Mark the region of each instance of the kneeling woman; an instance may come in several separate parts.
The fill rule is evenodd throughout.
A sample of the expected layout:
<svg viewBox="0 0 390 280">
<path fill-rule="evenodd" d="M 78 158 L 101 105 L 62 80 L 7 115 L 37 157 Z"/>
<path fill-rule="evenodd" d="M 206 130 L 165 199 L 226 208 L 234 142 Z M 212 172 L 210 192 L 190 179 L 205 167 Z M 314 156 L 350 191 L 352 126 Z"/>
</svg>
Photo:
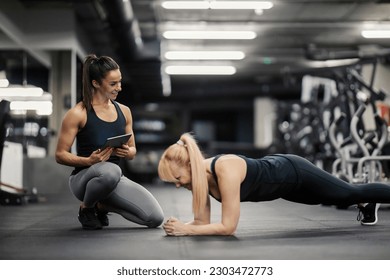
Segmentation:
<svg viewBox="0 0 390 280">
<path fill-rule="evenodd" d="M 190 133 L 186 133 L 181 136 L 179 141 L 166 149 L 160 160 L 158 170 L 160 178 L 164 181 L 173 183 L 178 187 L 184 187 L 192 191 L 194 220 L 188 223 L 184 223 L 173 217 L 164 223 L 163 227 L 167 235 L 179 236 L 184 235 L 232 235 L 236 231 L 240 214 L 240 202 L 249 201 L 255 202 L 272 200 L 282 198 L 289 201 L 306 204 L 322 204 L 349 205 L 363 203 L 390 203 L 390 185 L 375 183 L 352 185 L 341 180 L 322 170 L 304 158 L 294 155 L 270 155 L 256 160 L 239 155 L 227 154 L 208 158 L 204 158 L 196 142 Z M 222 217 L 220 223 L 210 223 L 210 195 L 222 203 Z M 364 216 L 376 216 L 377 206 L 372 208 L 361 207 Z"/>
<path fill-rule="evenodd" d="M 121 159 L 132 160 L 137 153 L 134 134 L 128 142 L 117 148 L 107 147 L 103 148 L 107 138 L 123 134 L 133 133 L 133 121 L 130 108 L 116 101 L 117 96 L 122 89 L 121 84 L 122 76 L 119 65 L 111 58 L 106 56 L 98 57 L 92 53 L 86 57 L 83 67 L 83 99 L 68 111 L 64 117 L 58 139 L 56 154 L 56 161 L 61 164 L 75 167 L 69 178 L 69 187 L 74 196 L 81 201 L 78 218 L 84 229 L 100 229 L 109 224 L 107 212 L 115 212 L 132 222 L 150 227 L 158 227 L 164 220 L 163 212 L 157 200 L 146 188 L 124 176 L 119 165 Z M 72 153 L 72 144 L 76 142 L 77 154 Z"/>
</svg>

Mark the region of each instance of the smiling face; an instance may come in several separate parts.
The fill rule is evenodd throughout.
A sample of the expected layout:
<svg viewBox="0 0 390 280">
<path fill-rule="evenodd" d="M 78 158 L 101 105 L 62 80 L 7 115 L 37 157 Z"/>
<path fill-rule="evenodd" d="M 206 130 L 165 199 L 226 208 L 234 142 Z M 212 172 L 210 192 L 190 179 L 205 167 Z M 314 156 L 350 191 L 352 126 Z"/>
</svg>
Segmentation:
<svg viewBox="0 0 390 280">
<path fill-rule="evenodd" d="M 95 80 L 93 80 L 93 84 L 96 90 L 103 95 L 109 99 L 114 100 L 117 98 L 118 94 L 122 89 L 121 86 L 121 82 L 122 78 L 121 73 L 119 69 L 114 70 L 108 71 L 104 78 L 102 79 L 100 84 Z"/>
</svg>

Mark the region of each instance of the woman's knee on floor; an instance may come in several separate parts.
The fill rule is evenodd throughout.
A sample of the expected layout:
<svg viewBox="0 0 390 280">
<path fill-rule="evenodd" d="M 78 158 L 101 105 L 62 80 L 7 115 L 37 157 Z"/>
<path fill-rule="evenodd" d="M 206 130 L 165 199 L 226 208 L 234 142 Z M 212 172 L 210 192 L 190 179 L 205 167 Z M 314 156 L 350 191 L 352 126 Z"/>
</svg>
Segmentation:
<svg viewBox="0 0 390 280">
<path fill-rule="evenodd" d="M 154 228 L 158 227 L 162 224 L 164 219 L 164 215 L 162 210 L 161 207 L 157 206 L 155 207 L 151 207 L 147 209 L 144 209 L 144 211 L 136 211 L 139 212 L 135 215 L 141 220 L 140 224 L 142 224 L 150 228 Z"/>
<path fill-rule="evenodd" d="M 149 228 L 155 228 L 159 226 L 163 223 L 164 217 L 163 211 L 158 209 L 156 209 L 148 218 L 146 224 Z"/>
<path fill-rule="evenodd" d="M 149 208 L 148 210 L 150 211 L 140 211 L 140 209 L 137 209 L 137 211 L 133 211 L 125 210 L 117 208 L 112 208 L 111 211 L 119 214 L 126 219 L 132 222 L 149 227 L 150 228 L 154 228 L 158 227 L 163 223 L 164 217 L 163 213 L 161 209 L 154 209 L 151 212 Z"/>
</svg>

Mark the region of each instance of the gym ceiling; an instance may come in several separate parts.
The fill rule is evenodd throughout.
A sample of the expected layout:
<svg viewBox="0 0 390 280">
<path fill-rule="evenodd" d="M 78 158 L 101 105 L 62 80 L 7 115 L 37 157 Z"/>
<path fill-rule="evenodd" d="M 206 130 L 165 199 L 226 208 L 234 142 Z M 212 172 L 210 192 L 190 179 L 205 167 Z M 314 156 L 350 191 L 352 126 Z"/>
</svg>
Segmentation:
<svg viewBox="0 0 390 280">
<path fill-rule="evenodd" d="M 307 73 L 326 74 L 329 68 L 340 67 L 373 58 L 386 62 L 390 38 L 363 38 L 362 30 L 390 30 L 390 1 L 366 0 L 362 1 L 270 0 L 271 6 L 263 9 L 211 9 L 212 1 L 204 1 L 209 7 L 198 9 L 168 9 L 163 7 L 163 1 L 141 0 L 16 0 L 0 2 L 0 67 L 11 73 L 16 81 L 28 73 L 29 82 L 45 83 L 42 79 L 48 75 L 51 65 L 50 52 L 61 50 L 74 50 L 81 64 L 83 56 L 89 53 L 112 56 L 120 64 L 123 75 L 123 88 L 132 98 L 129 102 L 141 102 L 180 100 L 192 101 L 201 98 L 233 99 L 267 95 L 279 98 L 287 98 L 300 90 L 300 76 Z M 229 75 L 187 75 L 165 74 L 167 66 L 189 66 L 190 71 L 199 66 L 228 66 Z M 166 31 L 203 31 L 217 31 L 212 39 L 165 39 Z M 217 51 L 205 60 L 192 59 L 172 60 L 166 57 L 166 51 Z M 252 35 L 252 39 L 215 39 L 215 35 L 228 33 L 233 34 L 237 31 L 245 31 Z M 238 58 L 216 59 L 218 55 L 229 51 L 238 51 Z"/>
</svg>

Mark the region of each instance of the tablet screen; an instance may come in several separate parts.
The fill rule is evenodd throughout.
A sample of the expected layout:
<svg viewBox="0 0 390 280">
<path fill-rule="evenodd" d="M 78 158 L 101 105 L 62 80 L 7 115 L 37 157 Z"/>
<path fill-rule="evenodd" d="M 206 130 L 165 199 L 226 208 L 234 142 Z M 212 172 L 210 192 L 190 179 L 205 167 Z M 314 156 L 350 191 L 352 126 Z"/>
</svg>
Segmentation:
<svg viewBox="0 0 390 280">
<path fill-rule="evenodd" d="M 129 134 L 125 134 L 112 137 L 108 138 L 107 139 L 103 147 L 104 148 L 108 147 L 112 147 L 116 148 L 120 147 L 124 144 L 128 142 L 128 141 L 132 135 L 131 133 L 127 133 Z"/>
</svg>

